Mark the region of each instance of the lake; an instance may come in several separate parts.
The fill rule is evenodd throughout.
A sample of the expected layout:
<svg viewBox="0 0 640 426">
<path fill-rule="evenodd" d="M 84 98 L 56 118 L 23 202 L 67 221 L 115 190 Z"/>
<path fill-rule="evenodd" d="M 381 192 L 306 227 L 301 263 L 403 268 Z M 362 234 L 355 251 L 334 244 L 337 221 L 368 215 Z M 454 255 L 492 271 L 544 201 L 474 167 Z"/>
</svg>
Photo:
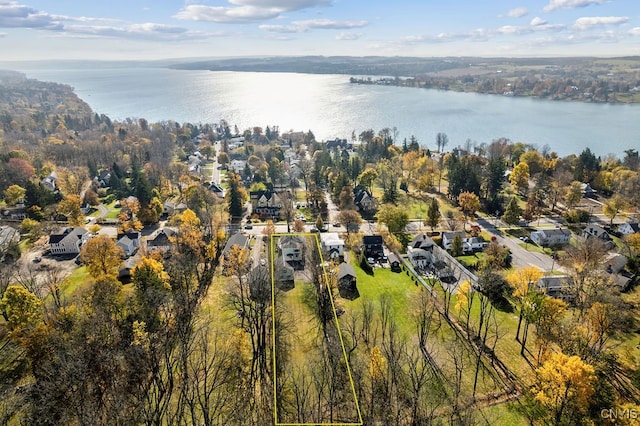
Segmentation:
<svg viewBox="0 0 640 426">
<path fill-rule="evenodd" d="M 222 72 L 175 70 L 160 68 L 103 68 L 78 69 L 22 69 L 31 78 L 69 84 L 97 112 L 118 120 L 126 118 L 145 118 L 151 122 L 171 119 L 179 122 L 216 123 L 223 119 L 242 130 L 255 126 L 278 125 L 281 132 L 289 130 L 312 130 L 319 141 L 337 137 L 350 139 L 353 131 L 358 134 L 365 129 L 398 128 L 398 143 L 414 134 L 422 145 L 435 149 L 435 138 L 438 131 L 449 135 L 448 149 L 464 144 L 468 139 L 475 143 L 489 142 L 500 137 L 541 146 L 547 144 L 562 156 L 580 152 L 587 146 L 598 155 L 614 154 L 621 158 L 625 149 L 640 148 L 640 105 L 602 104 L 557 101 L 387 86 L 350 84 L 347 75 L 321 75 L 286 73 Z"/>
</svg>

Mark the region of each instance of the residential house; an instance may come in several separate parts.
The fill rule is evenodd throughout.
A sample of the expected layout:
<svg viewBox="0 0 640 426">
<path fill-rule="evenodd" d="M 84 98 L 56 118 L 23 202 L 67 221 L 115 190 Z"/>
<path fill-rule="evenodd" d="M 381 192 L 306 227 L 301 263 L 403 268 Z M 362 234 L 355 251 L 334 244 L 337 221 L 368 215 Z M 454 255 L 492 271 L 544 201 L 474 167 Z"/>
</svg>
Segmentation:
<svg viewBox="0 0 640 426">
<path fill-rule="evenodd" d="M 391 271 L 396 272 L 400 272 L 401 270 L 401 264 L 399 259 L 395 254 L 391 253 L 388 256 L 388 260 L 390 267 Z"/>
<path fill-rule="evenodd" d="M 174 231 L 168 228 L 163 228 L 151 239 L 148 238 L 146 242 L 146 246 L 149 253 L 157 252 L 167 253 L 171 251 L 173 245 L 170 239 L 175 233 Z"/>
<path fill-rule="evenodd" d="M 345 242 L 340 238 L 338 233 L 320 233 L 321 246 L 322 252 L 326 255 L 332 258 L 343 256 L 344 252 Z"/>
<path fill-rule="evenodd" d="M 122 249 L 125 256 L 128 257 L 132 256 L 137 251 L 141 244 L 141 233 L 137 231 L 132 231 L 125 234 L 120 235 L 116 245 Z"/>
<path fill-rule="evenodd" d="M 382 236 L 378 235 L 372 235 L 368 236 L 363 236 L 363 242 L 364 254 L 366 258 L 373 258 L 374 260 L 378 260 L 384 257 L 383 240 Z"/>
<path fill-rule="evenodd" d="M 358 297 L 359 293 L 357 287 L 357 279 L 356 275 L 355 270 L 350 264 L 346 263 L 341 263 L 339 266 L 337 275 L 338 283 L 338 289 L 341 297 L 348 299 L 354 299 Z"/>
<path fill-rule="evenodd" d="M 283 259 L 292 267 L 299 270 L 304 269 L 305 254 L 304 249 L 305 246 L 304 241 L 301 237 L 293 235 L 286 235 L 288 236 L 283 236 L 278 239 L 277 246 Z"/>
<path fill-rule="evenodd" d="M 230 169 L 236 173 L 240 174 L 243 173 L 247 163 L 245 160 L 233 159 L 235 160 L 231 160 L 229 165 Z"/>
<path fill-rule="evenodd" d="M 40 182 L 42 186 L 51 191 L 56 191 L 57 189 L 57 174 L 53 170 L 49 175 L 44 178 Z"/>
<path fill-rule="evenodd" d="M 573 281 L 571 277 L 562 275 L 563 276 L 549 276 L 543 277 L 538 280 L 538 288 L 548 295 L 552 297 L 564 300 L 571 300 L 572 297 L 569 291 L 573 285 Z"/>
<path fill-rule="evenodd" d="M 449 282 L 456 279 L 452 269 L 446 261 L 440 259 L 433 262 L 433 269 L 436 275 L 441 281 Z"/>
<path fill-rule="evenodd" d="M 164 202 L 163 207 L 163 215 L 165 215 L 169 217 L 174 215 L 175 214 L 180 214 L 187 210 L 188 206 L 184 203 L 178 203 L 171 201 L 166 201 Z"/>
<path fill-rule="evenodd" d="M 124 263 L 120 268 L 118 272 L 118 280 L 124 283 L 129 283 L 131 280 L 131 274 L 133 270 L 138 263 L 140 259 L 140 254 L 126 259 Z"/>
<path fill-rule="evenodd" d="M 589 198 L 596 198 L 597 191 L 592 188 L 589 183 L 583 183 L 579 186 L 581 187 L 581 191 L 583 196 Z"/>
<path fill-rule="evenodd" d="M 26 208 L 24 206 L 20 207 L 16 206 L 8 208 L 2 210 L 2 219 L 9 220 L 24 220 L 27 216 Z"/>
<path fill-rule="evenodd" d="M 100 188 L 106 188 L 110 186 L 111 173 L 113 173 L 109 170 L 104 170 L 98 173 L 98 175 L 94 177 L 94 181 L 98 184 Z"/>
<path fill-rule="evenodd" d="M 250 238 L 243 234 L 239 233 L 235 233 L 228 239 L 222 251 L 222 255 L 225 260 L 230 260 L 231 252 L 234 247 L 237 247 L 241 249 L 245 248 L 250 249 L 249 246 Z M 251 261 L 251 257 L 247 256 L 248 267 Z M 227 271 L 222 270 L 226 275 Z"/>
<path fill-rule="evenodd" d="M 584 236 L 588 238 L 591 237 L 596 237 L 601 239 L 604 241 L 610 241 L 611 237 L 610 236 L 605 229 L 600 226 L 596 224 L 591 224 L 585 228 L 584 232 Z"/>
<path fill-rule="evenodd" d="M 640 226 L 638 222 L 632 222 L 628 221 L 618 226 L 618 232 L 623 235 L 630 235 L 635 233 L 640 232 Z"/>
<path fill-rule="evenodd" d="M 196 155 L 191 155 L 188 157 L 187 164 L 188 170 L 191 172 L 199 173 L 202 161 L 201 157 L 200 157 Z"/>
<path fill-rule="evenodd" d="M 354 189 L 354 203 L 360 212 L 364 215 L 370 215 L 376 212 L 378 204 L 377 200 L 373 197 L 369 191 L 362 187 L 356 186 Z"/>
<path fill-rule="evenodd" d="M 0 226 L 0 260 L 2 260 L 6 251 L 11 244 L 12 243 L 18 243 L 20 239 L 20 232 L 16 229 L 9 226 Z"/>
<path fill-rule="evenodd" d="M 557 228 L 553 229 L 545 229 L 534 231 L 531 233 L 530 237 L 533 242 L 541 246 L 546 246 L 563 245 L 568 244 L 571 236 L 569 229 Z"/>
<path fill-rule="evenodd" d="M 407 254 L 408 258 L 414 269 L 419 270 L 425 270 L 430 266 L 433 261 L 433 256 L 431 251 L 428 251 L 422 248 L 415 248 L 410 245 L 407 249 Z M 388 257 L 391 258 L 391 256 Z"/>
<path fill-rule="evenodd" d="M 423 233 L 424 234 L 419 234 L 415 237 L 413 239 L 410 243 L 408 247 L 416 249 L 422 249 L 429 252 L 433 252 L 433 248 L 435 245 L 435 243 L 430 237 Z"/>
<path fill-rule="evenodd" d="M 49 238 L 49 242 L 51 254 L 56 255 L 76 255 L 80 253 L 81 247 L 92 235 L 85 229 L 81 227 L 69 227 L 58 233 L 51 234 Z"/>
<path fill-rule="evenodd" d="M 254 301 L 258 302 L 267 303 L 271 302 L 271 273 L 269 265 L 260 263 L 249 272 L 249 277 L 248 281 L 250 298 Z"/>
<path fill-rule="evenodd" d="M 463 250 L 467 252 L 474 252 L 479 251 L 487 247 L 489 243 L 485 241 L 482 237 L 470 237 L 463 239 Z"/>
<path fill-rule="evenodd" d="M 283 256 L 279 256 L 274 263 L 274 278 L 275 284 L 279 289 L 284 290 L 288 290 L 294 288 L 294 269 L 290 265 L 284 258 Z"/>
<path fill-rule="evenodd" d="M 281 200 L 275 191 L 269 190 L 263 190 L 259 191 L 251 191 L 249 195 L 252 207 L 252 212 L 261 216 L 275 218 L 279 217 L 282 206 Z"/>
<path fill-rule="evenodd" d="M 223 188 L 219 185 L 213 182 L 209 185 L 208 189 L 214 193 L 216 195 L 221 198 L 224 198 L 224 192 Z"/>
<path fill-rule="evenodd" d="M 454 231 L 450 232 L 443 232 L 442 237 L 442 245 L 444 249 L 449 250 L 451 249 L 454 238 L 458 235 L 460 236 L 463 241 L 466 237 L 466 233 L 462 231 Z"/>
</svg>

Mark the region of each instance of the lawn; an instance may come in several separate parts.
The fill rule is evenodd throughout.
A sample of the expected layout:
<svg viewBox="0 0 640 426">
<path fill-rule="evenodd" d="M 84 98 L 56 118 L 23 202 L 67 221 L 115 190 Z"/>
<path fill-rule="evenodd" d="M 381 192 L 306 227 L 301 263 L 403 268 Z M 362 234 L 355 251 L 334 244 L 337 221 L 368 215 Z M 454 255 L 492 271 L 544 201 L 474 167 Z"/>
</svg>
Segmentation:
<svg viewBox="0 0 640 426">
<path fill-rule="evenodd" d="M 352 262 L 356 272 L 357 282 L 357 286 L 360 297 L 354 300 L 340 299 L 340 302 L 347 312 L 351 311 L 356 312 L 361 311 L 363 302 L 369 300 L 377 304 L 381 295 L 386 294 L 390 298 L 393 311 L 395 315 L 395 322 L 403 334 L 409 335 L 413 334 L 414 328 L 413 317 L 407 313 L 410 311 L 411 302 L 423 287 L 412 281 L 404 272 L 400 273 L 393 272 L 388 269 L 379 268 L 375 268 L 373 276 L 366 274 L 356 263 Z M 351 256 L 352 259 L 356 256 Z"/>
<path fill-rule="evenodd" d="M 79 288 L 93 279 L 91 277 L 85 266 L 80 266 L 73 271 L 68 277 L 63 280 L 60 286 L 60 291 L 62 299 L 71 299 Z"/>
</svg>

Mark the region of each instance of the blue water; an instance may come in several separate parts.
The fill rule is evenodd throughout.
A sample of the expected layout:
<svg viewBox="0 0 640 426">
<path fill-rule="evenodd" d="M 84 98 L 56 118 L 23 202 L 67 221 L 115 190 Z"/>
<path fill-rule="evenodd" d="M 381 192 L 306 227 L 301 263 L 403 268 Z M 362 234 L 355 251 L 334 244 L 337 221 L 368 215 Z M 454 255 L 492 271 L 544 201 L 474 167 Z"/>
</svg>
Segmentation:
<svg viewBox="0 0 640 426">
<path fill-rule="evenodd" d="M 179 122 L 216 123 L 223 119 L 241 130 L 255 126 L 278 125 L 281 131 L 294 130 L 312 130 L 318 140 L 339 137 L 348 139 L 366 129 L 398 128 L 398 143 L 414 134 L 421 144 L 434 148 L 436 133 L 443 132 L 449 136 L 449 148 L 464 144 L 469 139 L 474 143 L 488 143 L 500 137 L 541 146 L 547 144 L 560 155 L 577 154 L 588 146 L 598 155 L 614 154 L 621 158 L 625 149 L 640 148 L 640 105 L 615 105 L 557 101 L 385 86 L 353 85 L 348 82 L 349 76 L 284 73 L 246 73 L 173 70 L 160 68 L 118 68 L 92 69 L 22 69 L 31 78 L 70 84 L 76 91 L 96 112 L 106 114 L 113 119 L 145 118 L 152 122 L 172 119 Z"/>
</svg>

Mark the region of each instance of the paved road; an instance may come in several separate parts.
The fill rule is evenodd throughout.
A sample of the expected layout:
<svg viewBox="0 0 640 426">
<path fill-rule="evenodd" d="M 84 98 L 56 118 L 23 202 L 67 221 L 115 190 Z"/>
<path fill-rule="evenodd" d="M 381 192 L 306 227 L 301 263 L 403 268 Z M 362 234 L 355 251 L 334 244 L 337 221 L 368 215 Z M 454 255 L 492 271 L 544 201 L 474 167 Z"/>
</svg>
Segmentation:
<svg viewBox="0 0 640 426">
<path fill-rule="evenodd" d="M 550 271 L 553 269 L 559 269 L 557 263 L 548 255 L 541 253 L 529 251 L 519 245 L 521 241 L 517 239 L 509 237 L 500 226 L 500 221 L 498 221 L 498 228 L 496 228 L 494 220 L 489 221 L 480 217 L 477 222 L 480 227 L 496 237 L 498 243 L 507 247 L 511 250 L 512 256 L 512 262 L 513 266 L 520 268 L 528 266 L 535 266 L 544 271 Z"/>
</svg>

